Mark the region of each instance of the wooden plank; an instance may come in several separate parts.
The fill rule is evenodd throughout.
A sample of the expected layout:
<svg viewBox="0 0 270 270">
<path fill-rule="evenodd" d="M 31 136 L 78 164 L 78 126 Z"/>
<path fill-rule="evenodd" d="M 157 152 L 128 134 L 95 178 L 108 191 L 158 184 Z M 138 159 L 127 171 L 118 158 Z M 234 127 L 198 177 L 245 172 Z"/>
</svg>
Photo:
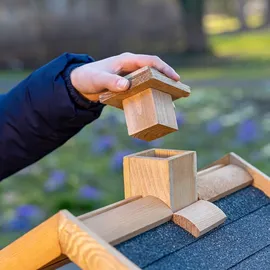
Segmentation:
<svg viewBox="0 0 270 270">
<path fill-rule="evenodd" d="M 174 132 L 178 130 L 175 112 L 172 101 L 172 98 L 169 94 L 150 88 L 139 93 L 124 100 L 123 103 L 124 111 L 128 130 L 128 134 L 133 137 L 141 139 L 147 141 L 151 141 L 158 138 L 162 137 L 170 133 Z"/>
<path fill-rule="evenodd" d="M 60 212 L 59 229 L 59 240 L 61 247 L 63 253 L 72 261 L 84 270 L 100 270 L 113 269 L 117 270 L 128 269 L 139 269 L 137 266 L 127 259 L 124 255 L 119 252 L 94 232 L 92 231 L 75 217 L 67 211 L 64 210 Z"/>
<path fill-rule="evenodd" d="M 60 256 L 61 256 L 61 248 L 58 239 L 58 230 L 59 214 L 57 214 L 52 217 L 41 224 L 17 240 L 0 251 L 0 255 L 1 269 L 16 270 L 21 269 L 34 270 L 38 269 L 54 260 Z"/>
<path fill-rule="evenodd" d="M 197 173 L 197 176 L 202 176 L 214 171 L 221 168 L 225 166 L 225 164 L 218 164 L 220 165 L 215 165 L 213 166 L 200 171 Z"/>
<path fill-rule="evenodd" d="M 123 109 L 122 101 L 127 98 L 132 96 L 144 90 L 149 88 L 153 88 L 163 92 L 171 95 L 173 100 L 175 100 L 182 97 L 186 97 L 190 95 L 190 87 L 178 81 L 177 82 L 167 77 L 158 71 L 152 68 L 146 66 L 126 76 L 125 76 L 130 82 L 130 89 L 127 91 L 118 93 L 110 92 L 108 91 L 100 95 L 100 102 L 107 104 L 120 109 Z"/>
<path fill-rule="evenodd" d="M 212 203 L 204 200 L 200 200 L 184 208 L 173 214 L 173 221 L 178 225 L 196 237 L 202 236 L 204 234 L 223 223 L 226 219 L 226 216 L 222 210 Z"/>
<path fill-rule="evenodd" d="M 198 191 L 199 199 L 213 201 L 217 200 L 247 186 L 251 184 L 253 179 L 251 175 L 246 171 L 240 167 L 230 164 L 206 174 L 197 177 L 197 187 Z"/>
<path fill-rule="evenodd" d="M 137 195 L 114 203 L 98 209 L 85 214 L 81 215 L 77 217 L 80 221 L 83 221 L 87 219 L 101 214 L 109 211 L 120 206 L 125 205 L 129 203 L 137 200 L 143 197 L 139 195 Z"/>
<path fill-rule="evenodd" d="M 168 205 L 174 212 L 196 201 L 197 200 L 196 185 L 196 152 L 192 151 L 178 151 L 178 155 L 176 150 L 150 149 L 149 154 L 143 153 L 138 153 L 124 157 L 124 173 L 125 195 L 126 198 L 140 194 L 143 196 L 151 195 L 160 199 Z"/>
<path fill-rule="evenodd" d="M 113 245 L 118 244 L 144 232 L 160 225 L 170 220 L 172 216 L 172 211 L 167 205 L 157 198 L 151 196 L 147 196 L 124 205 L 122 205 L 109 211 L 100 214 L 83 220 L 84 225 L 89 228 L 109 243 Z"/>
<path fill-rule="evenodd" d="M 265 174 L 246 161 L 236 154 L 234 153 L 230 153 L 230 163 L 238 166 L 244 169 L 252 176 L 253 180 L 253 181 L 252 185 L 257 188 L 261 190 L 269 197 L 270 197 L 270 177 Z"/>
</svg>

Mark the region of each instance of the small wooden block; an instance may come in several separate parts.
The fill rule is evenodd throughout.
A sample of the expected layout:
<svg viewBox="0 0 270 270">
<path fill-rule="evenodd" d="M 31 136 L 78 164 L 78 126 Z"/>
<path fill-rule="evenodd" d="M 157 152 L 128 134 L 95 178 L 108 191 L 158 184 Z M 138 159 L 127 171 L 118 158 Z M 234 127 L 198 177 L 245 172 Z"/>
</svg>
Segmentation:
<svg viewBox="0 0 270 270">
<path fill-rule="evenodd" d="M 197 182 L 198 193 L 199 199 L 213 201 L 217 200 L 234 192 L 247 186 L 251 184 L 253 179 L 250 174 L 240 167 L 231 164 L 226 166 L 213 170 L 206 174 L 198 173 Z"/>
<path fill-rule="evenodd" d="M 174 106 L 172 101 L 182 97 L 190 96 L 190 88 L 182 83 L 172 80 L 156 70 L 149 67 L 144 67 L 130 74 L 126 77 L 130 82 L 130 89 L 124 92 L 113 93 L 108 91 L 100 95 L 100 102 L 120 109 L 124 109 L 128 131 L 129 135 L 146 141 L 151 141 L 178 130 Z"/>
<path fill-rule="evenodd" d="M 223 211 L 212 203 L 204 200 L 200 200 L 184 208 L 173 214 L 173 222 L 175 223 L 196 237 L 202 236 L 204 234 L 223 223 L 226 219 L 226 216 Z"/>
<path fill-rule="evenodd" d="M 124 100 L 123 104 L 126 120 L 128 131 L 128 133 L 130 136 L 142 139 L 146 141 L 150 141 L 164 136 L 170 133 L 178 130 L 176 117 L 175 112 L 172 101 L 172 97 L 170 95 L 151 88 L 146 90 Z"/>
<path fill-rule="evenodd" d="M 153 88 L 165 93 L 172 95 L 172 100 L 178 99 L 182 97 L 186 97 L 190 95 L 190 87 L 178 81 L 177 82 L 167 77 L 155 69 L 147 66 L 135 71 L 124 77 L 130 81 L 130 88 L 128 91 L 117 93 L 108 91 L 100 95 L 100 102 L 123 110 L 123 103 L 122 105 L 123 100 L 145 90 L 149 88 Z"/>
<path fill-rule="evenodd" d="M 190 151 L 155 149 L 151 149 L 146 151 L 141 152 L 124 157 L 124 174 L 125 196 L 127 198 L 133 196 L 140 195 L 144 196 L 151 195 L 160 199 L 164 202 L 171 208 L 173 212 L 177 211 L 191 204 L 197 200 L 196 181 L 196 176 L 197 172 L 196 165 L 196 152 Z"/>
</svg>

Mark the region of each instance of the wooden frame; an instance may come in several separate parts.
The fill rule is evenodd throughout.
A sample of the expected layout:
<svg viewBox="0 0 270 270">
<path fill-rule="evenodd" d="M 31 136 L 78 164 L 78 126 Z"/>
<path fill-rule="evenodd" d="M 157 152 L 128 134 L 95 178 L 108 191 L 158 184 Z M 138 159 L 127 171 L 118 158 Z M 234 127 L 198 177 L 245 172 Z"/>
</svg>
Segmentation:
<svg viewBox="0 0 270 270">
<path fill-rule="evenodd" d="M 22 269 L 29 270 L 40 269 L 53 270 L 72 261 L 84 270 L 123 269 L 140 269 L 113 247 L 113 246 L 173 219 L 173 221 L 197 237 L 201 235 L 222 223 L 225 219 L 224 213 L 210 202 L 199 200 L 177 211 L 172 211 L 170 207 L 158 197 L 146 196 L 137 195 L 81 216 L 76 217 L 64 209 L 26 234 L 7 247 L 0 251 L 1 268 L 12 270 Z M 270 178 L 235 154 L 230 153 L 199 172 L 199 176 L 205 176 L 231 165 L 240 167 L 250 174 L 254 180 L 248 182 L 263 191 L 266 195 L 270 196 L 269 189 Z M 185 151 L 177 150 L 155 151 L 156 161 L 179 155 L 179 152 L 185 153 Z M 153 155 L 154 148 L 140 153 L 148 157 Z M 204 213 L 199 219 L 198 213 Z M 219 198 L 228 194 L 222 193 Z M 243 170 L 237 171 L 242 174 Z M 230 192 L 236 191 L 233 188 Z"/>
</svg>

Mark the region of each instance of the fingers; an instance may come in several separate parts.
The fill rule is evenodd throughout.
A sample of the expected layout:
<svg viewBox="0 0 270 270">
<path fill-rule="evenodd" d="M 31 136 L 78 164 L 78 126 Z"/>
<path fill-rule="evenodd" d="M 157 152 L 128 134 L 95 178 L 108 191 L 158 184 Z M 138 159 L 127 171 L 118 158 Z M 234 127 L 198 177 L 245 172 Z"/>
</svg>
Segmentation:
<svg viewBox="0 0 270 270">
<path fill-rule="evenodd" d="M 129 81 L 123 77 L 113 74 L 106 72 L 98 72 L 92 82 L 94 88 L 96 93 L 97 92 L 106 89 L 107 89 L 113 92 L 118 92 L 127 90 L 129 87 Z"/>
<path fill-rule="evenodd" d="M 139 54 L 125 53 L 124 53 L 119 56 L 119 60 L 118 64 L 120 65 L 119 70 L 122 72 L 132 72 L 140 68 L 145 66 L 149 66 L 155 68 L 167 76 L 174 80 L 179 81 L 180 77 L 173 68 L 156 56 Z"/>
</svg>

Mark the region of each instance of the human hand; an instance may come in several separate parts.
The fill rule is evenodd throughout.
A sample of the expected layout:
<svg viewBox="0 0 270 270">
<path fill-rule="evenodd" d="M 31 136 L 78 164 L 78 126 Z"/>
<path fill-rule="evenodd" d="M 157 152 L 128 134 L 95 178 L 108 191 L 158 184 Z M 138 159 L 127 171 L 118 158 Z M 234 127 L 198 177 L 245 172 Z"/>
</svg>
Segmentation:
<svg viewBox="0 0 270 270">
<path fill-rule="evenodd" d="M 142 67 L 147 66 L 155 68 L 170 78 L 176 81 L 180 80 L 180 76 L 176 73 L 174 69 L 167 64 L 158 57 L 156 56 L 128 53 L 124 53 L 119 55 L 83 65 L 74 69 L 70 75 L 72 84 L 80 93 L 92 101 L 96 101 L 99 99 L 99 95 L 106 89 L 113 92 L 119 92 L 128 90 L 129 86 L 129 81 L 125 78 L 120 76 L 132 72 Z"/>
</svg>

